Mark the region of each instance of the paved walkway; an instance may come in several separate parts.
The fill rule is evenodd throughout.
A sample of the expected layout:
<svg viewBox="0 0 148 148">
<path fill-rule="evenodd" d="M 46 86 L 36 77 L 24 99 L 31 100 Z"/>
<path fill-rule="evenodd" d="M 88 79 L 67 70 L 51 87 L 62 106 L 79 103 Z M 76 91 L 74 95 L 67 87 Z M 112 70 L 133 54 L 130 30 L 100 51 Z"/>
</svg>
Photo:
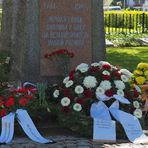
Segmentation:
<svg viewBox="0 0 148 148">
<path fill-rule="evenodd" d="M 10 144 L 6 145 L 0 145 L 0 148 L 119 148 L 148 148 L 148 144 L 133 144 L 125 140 L 119 140 L 115 143 L 113 144 L 102 144 L 95 142 L 92 141 L 92 139 L 81 138 L 73 136 L 52 136 L 47 138 L 52 138 L 52 139 L 57 142 L 53 144 L 41 144 L 33 142 L 29 139 L 25 137 L 19 138 L 14 138 L 12 142 Z"/>
</svg>

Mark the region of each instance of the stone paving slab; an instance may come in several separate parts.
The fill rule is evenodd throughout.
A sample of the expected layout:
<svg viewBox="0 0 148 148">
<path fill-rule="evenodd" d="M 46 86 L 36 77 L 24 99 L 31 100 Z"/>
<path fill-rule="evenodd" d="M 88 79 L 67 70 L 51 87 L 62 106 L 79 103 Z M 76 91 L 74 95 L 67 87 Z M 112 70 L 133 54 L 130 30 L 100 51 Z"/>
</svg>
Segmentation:
<svg viewBox="0 0 148 148">
<path fill-rule="evenodd" d="M 0 148 L 119 148 L 148 148 L 148 144 L 133 144 L 128 141 L 124 140 L 118 140 L 116 143 L 112 144 L 103 144 L 95 142 L 92 141 L 92 139 L 88 139 L 79 137 L 69 136 L 50 136 L 52 137 L 47 137 L 52 139 L 57 142 L 53 144 L 41 144 L 33 142 L 30 139 L 22 137 L 23 138 L 14 138 L 12 142 L 10 144 L 4 145 L 0 145 Z"/>
</svg>

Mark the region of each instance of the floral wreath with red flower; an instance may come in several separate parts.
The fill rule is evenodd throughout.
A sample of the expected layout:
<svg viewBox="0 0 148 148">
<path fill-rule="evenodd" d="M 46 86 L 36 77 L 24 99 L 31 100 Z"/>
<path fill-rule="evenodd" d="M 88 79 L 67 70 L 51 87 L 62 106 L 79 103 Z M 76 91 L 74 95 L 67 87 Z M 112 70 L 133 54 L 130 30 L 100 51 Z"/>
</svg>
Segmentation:
<svg viewBox="0 0 148 148">
<path fill-rule="evenodd" d="M 27 87 L 21 86 L 17 87 L 14 85 L 8 85 L 5 89 L 4 87 L 5 95 L 1 95 L 0 98 L 0 117 L 2 117 L 10 113 L 10 112 L 14 112 L 18 109 L 20 108 L 24 109 L 27 108 L 27 107 L 32 100 L 35 95 L 37 91 L 36 88 L 31 86 Z"/>
<path fill-rule="evenodd" d="M 80 112 L 86 114 L 84 115 L 89 115 L 90 113 L 90 108 L 92 104 L 92 103 L 97 102 L 102 99 L 96 96 L 100 96 L 102 95 L 106 97 L 107 98 L 109 98 L 103 102 L 108 106 L 115 101 L 114 95 L 117 95 L 121 97 L 119 98 L 124 100 L 126 99 L 131 103 L 129 104 L 122 104 L 122 100 L 120 103 L 120 109 L 133 114 L 138 118 L 142 118 L 142 114 L 141 107 L 143 106 L 143 102 L 142 101 L 139 97 L 141 93 L 141 89 L 136 85 L 129 82 L 132 76 L 132 73 L 126 69 L 121 69 L 114 66 L 109 63 L 104 61 L 101 61 L 97 63 L 93 63 L 89 66 L 88 64 L 84 63 L 81 64 L 76 67 L 76 69 L 71 71 L 68 76 L 64 78 L 63 83 L 61 86 L 55 86 L 51 89 L 50 90 L 50 94 L 49 101 L 57 104 L 62 112 L 67 113 L 75 112 L 80 113 Z"/>
</svg>

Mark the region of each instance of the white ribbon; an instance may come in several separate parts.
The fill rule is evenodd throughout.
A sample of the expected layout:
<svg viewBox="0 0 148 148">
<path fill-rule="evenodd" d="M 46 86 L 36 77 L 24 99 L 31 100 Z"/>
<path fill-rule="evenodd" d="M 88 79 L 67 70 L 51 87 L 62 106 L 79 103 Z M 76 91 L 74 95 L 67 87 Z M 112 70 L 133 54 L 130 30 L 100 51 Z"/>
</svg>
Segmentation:
<svg viewBox="0 0 148 148">
<path fill-rule="evenodd" d="M 101 95 L 98 93 L 96 93 L 96 96 L 98 100 L 103 101 L 107 101 L 111 99 L 112 98 L 113 98 L 121 102 L 122 103 L 126 104 L 130 104 L 130 103 L 127 98 L 123 97 L 119 95 L 114 94 L 113 96 L 109 97 L 105 95 Z"/>
<path fill-rule="evenodd" d="M 148 138 L 143 132 L 140 124 L 138 119 L 134 116 L 128 113 L 124 112 L 120 110 L 119 109 L 119 102 L 117 101 L 115 101 L 110 107 L 109 109 L 111 113 L 116 120 L 120 122 L 123 127 L 126 134 L 129 140 L 134 143 L 148 143 Z"/>
<path fill-rule="evenodd" d="M 92 118 L 98 118 L 106 120 L 111 120 L 111 118 L 108 112 L 110 111 L 110 112 L 116 120 L 120 122 L 123 127 L 128 138 L 131 142 L 136 143 L 148 143 L 148 138 L 143 132 L 140 124 L 138 119 L 134 116 L 128 113 L 124 112 L 120 110 L 119 109 L 119 102 L 117 99 L 109 108 L 103 103 L 105 102 L 100 101 L 97 103 L 93 103 L 91 107 L 90 113 Z M 128 102 L 124 100 L 127 104 Z"/>
<path fill-rule="evenodd" d="M 11 142 L 12 139 L 14 134 L 14 123 L 15 113 L 9 113 L 9 114 L 3 117 L 2 118 L 2 127 L 0 139 L 0 143 L 7 143 Z"/>
<path fill-rule="evenodd" d="M 92 118 L 96 118 L 104 120 L 108 120 L 111 121 L 111 117 L 107 106 L 101 101 L 97 102 L 99 103 L 93 103 L 91 107 L 90 112 Z"/>
<path fill-rule="evenodd" d="M 52 140 L 48 140 L 42 137 L 36 128 L 34 124 L 26 110 L 20 109 L 19 109 L 16 111 L 17 115 L 17 119 L 22 128 L 26 134 L 29 138 L 36 142 L 42 143 L 46 144 L 44 143 L 53 143 L 53 142 Z"/>
<path fill-rule="evenodd" d="M 23 85 L 23 87 L 26 87 L 28 85 L 35 87 L 36 87 L 36 85 L 30 82 L 24 82 Z"/>
</svg>

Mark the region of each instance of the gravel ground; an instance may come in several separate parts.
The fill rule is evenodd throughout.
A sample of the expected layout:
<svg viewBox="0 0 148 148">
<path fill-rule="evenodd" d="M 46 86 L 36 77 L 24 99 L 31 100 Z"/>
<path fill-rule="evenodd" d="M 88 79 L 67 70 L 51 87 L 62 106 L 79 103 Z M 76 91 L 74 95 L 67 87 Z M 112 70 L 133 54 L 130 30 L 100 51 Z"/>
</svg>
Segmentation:
<svg viewBox="0 0 148 148">
<path fill-rule="evenodd" d="M 42 144 L 36 143 L 25 137 L 18 138 L 14 138 L 12 142 L 10 144 L 4 145 L 0 145 L 0 148 L 119 148 L 148 148 L 148 144 L 135 144 L 128 142 L 130 141 L 124 140 L 117 140 L 117 142 L 112 144 L 108 144 L 102 143 L 102 144 L 97 142 L 93 142 L 92 139 L 88 139 L 79 137 L 71 136 L 50 136 L 52 137 L 47 137 L 52 139 L 57 142 L 56 143 L 50 144 Z"/>
</svg>

